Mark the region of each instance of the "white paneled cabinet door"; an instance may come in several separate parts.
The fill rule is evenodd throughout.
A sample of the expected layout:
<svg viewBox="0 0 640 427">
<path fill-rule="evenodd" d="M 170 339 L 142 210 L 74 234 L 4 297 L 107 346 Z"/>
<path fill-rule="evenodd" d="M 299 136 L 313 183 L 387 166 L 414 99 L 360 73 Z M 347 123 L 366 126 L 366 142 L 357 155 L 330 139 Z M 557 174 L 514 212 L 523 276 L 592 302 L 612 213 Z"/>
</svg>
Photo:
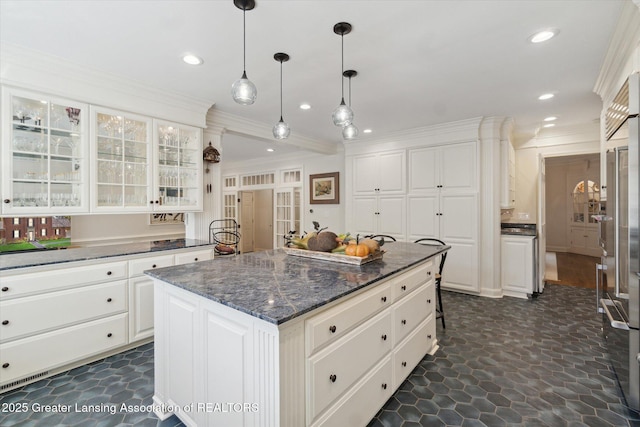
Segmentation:
<svg viewBox="0 0 640 427">
<path fill-rule="evenodd" d="M 432 192 L 437 191 L 440 180 L 439 175 L 438 158 L 439 148 L 421 148 L 409 151 L 409 193 L 426 192 Z"/>
<path fill-rule="evenodd" d="M 203 192 L 202 173 L 203 166 L 202 159 L 202 130 L 194 127 L 173 123 L 158 121 L 154 121 L 155 161 L 154 167 L 155 187 L 153 206 L 154 211 L 173 212 L 198 211 L 202 209 Z"/>
<path fill-rule="evenodd" d="M 476 291 L 479 286 L 477 271 L 478 267 L 478 216 L 474 213 L 478 211 L 476 195 L 458 194 L 448 194 L 441 197 L 440 234 L 439 238 L 452 247 L 447 256 L 442 282 L 443 286 L 468 291 Z"/>
<path fill-rule="evenodd" d="M 439 161 L 440 171 L 440 182 L 442 191 L 474 191 L 477 185 L 476 142 L 470 143 L 453 144 L 449 146 L 445 146 L 441 148 Z"/>
<path fill-rule="evenodd" d="M 67 100 L 19 90 L 3 88 L 2 107 L 2 213 L 16 215 L 41 214 L 64 214 L 89 212 L 88 193 L 89 169 L 88 140 L 88 105 Z"/>
<path fill-rule="evenodd" d="M 522 297 L 530 296 L 533 292 L 534 288 L 533 244 L 532 243 L 533 237 L 515 236 L 517 237 L 505 236 L 501 236 L 501 260 L 502 264 L 501 281 L 503 290 L 514 293 L 512 296 L 518 295 Z"/>
<path fill-rule="evenodd" d="M 351 232 L 354 235 L 360 234 L 360 236 L 375 234 L 377 229 L 377 196 L 371 196 L 369 197 L 356 197 L 353 201 L 353 225 L 357 228 Z"/>
<path fill-rule="evenodd" d="M 439 228 L 440 221 L 439 210 L 439 198 L 437 194 L 411 195 L 407 197 L 407 229 L 408 241 L 412 242 L 418 239 L 427 237 L 436 238 L 440 235 Z"/>
<path fill-rule="evenodd" d="M 367 155 L 355 157 L 353 161 L 354 193 L 357 194 L 374 194 L 376 191 L 378 180 L 378 176 L 380 172 L 378 168 L 378 158 L 376 154 L 370 154 L 372 155 Z"/>
<path fill-rule="evenodd" d="M 152 178 L 152 148 L 151 143 L 152 119 L 97 107 L 92 107 L 91 113 L 92 145 L 92 181 L 94 185 L 92 193 L 92 207 L 94 211 L 107 212 L 120 212 L 124 211 L 147 212 L 152 210 L 150 203 L 153 197 Z"/>
<path fill-rule="evenodd" d="M 129 307 L 130 314 L 129 341 L 132 342 L 153 336 L 154 332 L 154 285 L 153 280 L 146 276 L 129 279 Z"/>
<path fill-rule="evenodd" d="M 405 150 L 399 150 L 358 156 L 353 158 L 353 194 L 358 195 L 392 193 L 401 193 L 405 191 Z"/>
<path fill-rule="evenodd" d="M 405 232 L 405 204 L 406 206 L 405 196 L 378 196 L 377 227 L 377 234 L 383 234 L 393 236 L 400 240 L 404 240 Z"/>
</svg>

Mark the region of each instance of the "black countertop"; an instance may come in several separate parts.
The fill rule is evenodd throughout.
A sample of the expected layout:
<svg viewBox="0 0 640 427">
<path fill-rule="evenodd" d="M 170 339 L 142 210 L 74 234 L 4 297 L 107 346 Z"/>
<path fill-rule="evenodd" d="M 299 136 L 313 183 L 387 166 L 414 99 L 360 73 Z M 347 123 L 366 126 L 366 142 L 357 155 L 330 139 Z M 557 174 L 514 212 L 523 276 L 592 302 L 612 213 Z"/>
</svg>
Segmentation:
<svg viewBox="0 0 640 427">
<path fill-rule="evenodd" d="M 221 256 L 212 260 L 145 271 L 148 275 L 196 294 L 274 324 L 281 324 L 305 313 L 404 270 L 448 250 L 450 246 L 427 246 L 413 243 L 389 242 L 384 245 L 385 252 L 383 259 L 364 264 L 360 266 L 288 255 L 281 249 L 244 254 L 236 256 Z"/>
<path fill-rule="evenodd" d="M 192 239 L 171 239 L 153 241 L 112 245 L 81 247 L 62 250 L 37 250 L 26 252 L 0 254 L 0 271 L 28 267 L 32 267 L 78 261 L 91 260 L 121 256 L 156 252 L 187 248 L 193 248 L 211 244 L 207 241 Z"/>
</svg>

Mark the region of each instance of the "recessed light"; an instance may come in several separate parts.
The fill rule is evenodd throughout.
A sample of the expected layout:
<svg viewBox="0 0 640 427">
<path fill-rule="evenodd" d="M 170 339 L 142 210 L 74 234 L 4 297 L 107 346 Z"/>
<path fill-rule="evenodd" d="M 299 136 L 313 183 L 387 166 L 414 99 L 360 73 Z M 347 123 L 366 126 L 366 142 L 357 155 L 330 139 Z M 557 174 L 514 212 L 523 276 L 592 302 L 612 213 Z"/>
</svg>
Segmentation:
<svg viewBox="0 0 640 427">
<path fill-rule="evenodd" d="M 539 43 L 544 42 L 549 40 L 558 34 L 558 31 L 554 29 L 546 29 L 538 32 L 529 37 L 529 41 L 532 43 Z"/>
<path fill-rule="evenodd" d="M 309 110 L 311 107 L 311 105 L 307 103 L 302 103 L 299 108 L 303 110 Z"/>
<path fill-rule="evenodd" d="M 273 152 L 276 151 L 272 148 L 267 148 L 266 152 L 267 151 L 269 152 Z"/>
<path fill-rule="evenodd" d="M 556 125 L 553 123 L 547 123 L 549 124 L 544 124 L 543 127 L 546 128 L 554 127 Z"/>
<path fill-rule="evenodd" d="M 551 116 L 549 117 L 544 118 L 545 123 L 546 122 L 554 121 L 558 118 L 554 116 Z"/>
<path fill-rule="evenodd" d="M 537 98 L 540 100 L 547 100 L 553 98 L 555 95 L 552 93 L 548 93 L 541 95 Z"/>
<path fill-rule="evenodd" d="M 190 65 L 200 65 L 203 63 L 203 59 L 195 55 L 191 54 L 185 54 L 182 58 L 184 62 Z"/>
<path fill-rule="evenodd" d="M 372 129 L 365 129 L 364 128 L 363 133 L 371 133 L 372 131 Z"/>
</svg>

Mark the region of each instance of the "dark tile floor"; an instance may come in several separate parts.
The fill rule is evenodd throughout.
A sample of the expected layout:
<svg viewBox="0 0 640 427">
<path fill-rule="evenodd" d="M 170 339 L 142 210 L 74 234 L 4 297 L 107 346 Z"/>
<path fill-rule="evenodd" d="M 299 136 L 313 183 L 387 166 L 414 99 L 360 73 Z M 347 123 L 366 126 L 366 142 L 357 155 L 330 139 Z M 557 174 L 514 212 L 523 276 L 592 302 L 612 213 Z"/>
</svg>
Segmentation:
<svg viewBox="0 0 640 427">
<path fill-rule="evenodd" d="M 568 426 L 640 426 L 640 417 L 625 407 L 610 368 L 599 332 L 601 323 L 593 308 L 594 290 L 558 285 L 548 285 L 543 294 L 532 300 L 482 298 L 448 292 L 443 295 L 447 324 L 446 330 L 438 326 L 440 348 L 434 356 L 427 356 L 370 423 L 368 427 L 459 426 Z M 141 425 L 178 426 L 183 425 L 174 417 L 160 423 L 154 415 L 144 411 L 119 412 L 121 404 L 149 406 L 153 390 L 153 345 L 149 344 L 55 376 L 0 395 L 0 426 L 59 426 L 66 425 L 91 426 Z M 71 413 L 36 412 L 32 409 L 39 405 L 71 405 Z M 8 411 L 10 404 L 26 404 L 27 412 Z M 75 404 L 96 408 L 94 412 L 76 412 Z"/>
</svg>

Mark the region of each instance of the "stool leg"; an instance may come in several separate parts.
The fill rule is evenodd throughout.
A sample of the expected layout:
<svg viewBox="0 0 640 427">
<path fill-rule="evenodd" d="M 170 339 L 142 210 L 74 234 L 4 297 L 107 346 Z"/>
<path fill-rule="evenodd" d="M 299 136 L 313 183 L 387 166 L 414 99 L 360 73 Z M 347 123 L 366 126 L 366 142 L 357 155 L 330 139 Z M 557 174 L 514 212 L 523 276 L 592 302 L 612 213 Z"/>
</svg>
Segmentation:
<svg viewBox="0 0 640 427">
<path fill-rule="evenodd" d="M 441 288 L 440 284 L 441 280 L 438 280 L 436 284 L 437 297 L 440 315 L 442 321 L 443 329 L 446 328 L 442 302 L 441 295 Z"/>
</svg>

